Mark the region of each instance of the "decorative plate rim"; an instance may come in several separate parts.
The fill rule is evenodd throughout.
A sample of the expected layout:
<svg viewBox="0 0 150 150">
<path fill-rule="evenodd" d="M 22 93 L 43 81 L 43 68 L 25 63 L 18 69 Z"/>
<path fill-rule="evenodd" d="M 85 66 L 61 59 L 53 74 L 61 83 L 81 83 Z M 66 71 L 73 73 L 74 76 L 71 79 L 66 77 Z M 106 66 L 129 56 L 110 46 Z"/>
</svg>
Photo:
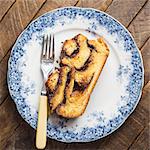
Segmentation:
<svg viewBox="0 0 150 150">
<path fill-rule="evenodd" d="M 51 13 L 68 8 L 69 9 L 73 8 L 74 9 L 91 10 L 91 11 L 98 12 L 104 14 L 118 23 L 127 33 L 131 38 L 132 42 L 133 41 L 135 48 L 137 51 L 138 52 L 141 63 L 142 71 L 141 86 L 138 94 L 138 98 L 137 99 L 135 104 L 134 102 L 134 107 L 132 109 L 128 114 L 128 115 L 123 118 L 121 123 L 115 128 L 113 129 L 108 133 L 107 133 L 100 137 L 96 137 L 95 139 L 87 139 L 84 141 L 74 141 L 76 140 L 71 141 L 65 140 L 67 141 L 62 140 L 52 137 L 50 137 L 50 138 L 58 141 L 67 143 L 78 142 L 84 142 L 82 143 L 88 142 L 95 141 L 100 139 L 109 135 L 115 131 L 120 128 L 127 119 L 133 112 L 137 106 L 140 100 L 142 94 L 142 90 L 144 85 L 144 68 L 143 61 L 142 57 L 141 52 L 137 46 L 137 45 L 132 35 L 131 34 L 124 25 L 117 20 L 113 17 L 105 12 L 98 10 L 94 8 L 85 8 L 73 6 L 69 6 L 67 7 L 63 7 L 54 9 L 43 14 L 38 17 L 34 20 L 30 22 L 27 26 L 20 34 L 15 42 L 15 43 L 12 48 L 10 55 L 11 56 L 13 51 L 16 46 L 16 45 L 21 37 L 26 31 L 29 25 L 33 24 L 35 22 L 40 18 L 45 15 Z M 9 72 L 11 57 L 9 57 L 8 63 L 7 78 L 7 82 L 10 95 L 15 104 L 17 108 L 17 110 L 21 116 L 30 126 L 36 130 L 32 125 L 30 122 L 31 121 L 25 120 L 27 119 L 23 117 L 22 113 L 20 113 L 19 106 L 15 101 L 14 97 L 13 99 L 13 94 L 11 92 L 9 84 Z"/>
</svg>

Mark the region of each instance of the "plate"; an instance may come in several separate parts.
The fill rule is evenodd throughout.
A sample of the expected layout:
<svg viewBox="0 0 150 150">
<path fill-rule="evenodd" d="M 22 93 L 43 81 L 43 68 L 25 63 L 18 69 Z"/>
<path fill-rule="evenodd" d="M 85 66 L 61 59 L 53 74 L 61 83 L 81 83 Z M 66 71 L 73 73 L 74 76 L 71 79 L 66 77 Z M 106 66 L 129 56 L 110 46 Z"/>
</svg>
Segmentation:
<svg viewBox="0 0 150 150">
<path fill-rule="evenodd" d="M 100 76 L 92 93 L 86 110 L 81 117 L 74 119 L 65 119 L 60 117 L 55 114 L 49 116 L 47 127 L 47 136 L 50 138 L 65 142 L 88 142 L 96 140 L 106 136 L 120 127 L 131 113 L 132 113 L 139 101 L 143 84 L 144 76 L 144 72 L 142 58 L 140 53 L 130 33 L 126 30 L 124 26 L 106 13 L 90 8 L 66 7 L 48 12 L 35 20 L 26 28 L 18 38 L 12 49 L 8 65 L 8 85 L 11 96 L 15 103 L 20 114 L 32 127 L 36 129 L 38 112 L 38 106 L 42 83 L 42 77 L 40 67 L 41 44 L 43 35 L 52 33 L 55 34 L 55 50 L 56 60 L 59 61 L 59 57 L 63 42 L 67 39 L 71 38 L 80 33 L 86 36 L 90 39 L 94 39 L 98 37 L 103 37 L 110 50 L 110 54 Z M 57 61 L 54 66 L 58 66 Z"/>
</svg>

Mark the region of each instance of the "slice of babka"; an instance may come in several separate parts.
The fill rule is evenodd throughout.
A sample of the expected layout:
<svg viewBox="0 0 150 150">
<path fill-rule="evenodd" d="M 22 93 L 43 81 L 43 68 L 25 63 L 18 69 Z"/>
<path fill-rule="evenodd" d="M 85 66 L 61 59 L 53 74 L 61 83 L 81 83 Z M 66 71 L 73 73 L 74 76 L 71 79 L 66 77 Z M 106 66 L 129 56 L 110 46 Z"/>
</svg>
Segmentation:
<svg viewBox="0 0 150 150">
<path fill-rule="evenodd" d="M 106 44 L 102 38 L 98 38 L 97 40 L 88 40 L 84 35 L 80 34 L 73 38 L 65 41 L 61 52 L 60 61 L 60 68 L 53 71 L 50 75 L 46 83 L 47 91 L 49 102 L 51 112 L 56 111 L 57 114 L 66 118 L 75 118 L 81 115 L 82 115 L 85 110 L 89 100 L 90 96 L 104 65 L 109 54 L 109 50 Z"/>
</svg>

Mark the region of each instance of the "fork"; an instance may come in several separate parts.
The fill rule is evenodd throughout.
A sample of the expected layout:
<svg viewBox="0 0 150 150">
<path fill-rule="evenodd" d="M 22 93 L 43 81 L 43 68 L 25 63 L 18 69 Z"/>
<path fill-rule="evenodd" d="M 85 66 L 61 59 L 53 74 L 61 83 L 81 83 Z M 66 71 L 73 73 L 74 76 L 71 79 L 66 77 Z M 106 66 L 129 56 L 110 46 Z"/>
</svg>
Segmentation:
<svg viewBox="0 0 150 150">
<path fill-rule="evenodd" d="M 46 88 L 45 84 L 48 78 L 48 76 L 52 70 L 54 66 L 54 56 L 55 58 L 54 49 L 54 36 L 52 33 L 49 37 L 48 35 L 43 37 L 42 47 L 41 60 L 41 69 L 43 77 L 43 84 L 41 92 L 39 106 L 38 119 L 36 135 L 36 147 L 39 149 L 44 149 L 46 145 L 46 141 L 47 119 L 47 103 Z"/>
</svg>

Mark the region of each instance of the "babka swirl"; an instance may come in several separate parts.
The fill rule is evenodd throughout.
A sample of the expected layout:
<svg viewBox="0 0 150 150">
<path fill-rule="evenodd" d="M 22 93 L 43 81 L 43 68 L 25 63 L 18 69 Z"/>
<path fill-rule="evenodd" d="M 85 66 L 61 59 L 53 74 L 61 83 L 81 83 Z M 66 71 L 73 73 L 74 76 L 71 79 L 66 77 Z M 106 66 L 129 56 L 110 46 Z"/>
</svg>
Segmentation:
<svg viewBox="0 0 150 150">
<path fill-rule="evenodd" d="M 49 103 L 51 112 L 56 111 L 57 114 L 66 118 L 74 118 L 78 117 L 83 114 L 85 110 L 89 100 L 90 96 L 104 65 L 109 54 L 109 50 L 108 47 L 102 38 L 98 38 L 97 40 L 88 40 L 84 35 L 80 34 L 78 34 L 78 35 L 71 39 L 65 41 L 62 48 L 60 59 L 60 66 L 62 66 L 58 69 L 55 69 L 50 75 L 46 83 L 48 99 L 49 99 Z"/>
</svg>

